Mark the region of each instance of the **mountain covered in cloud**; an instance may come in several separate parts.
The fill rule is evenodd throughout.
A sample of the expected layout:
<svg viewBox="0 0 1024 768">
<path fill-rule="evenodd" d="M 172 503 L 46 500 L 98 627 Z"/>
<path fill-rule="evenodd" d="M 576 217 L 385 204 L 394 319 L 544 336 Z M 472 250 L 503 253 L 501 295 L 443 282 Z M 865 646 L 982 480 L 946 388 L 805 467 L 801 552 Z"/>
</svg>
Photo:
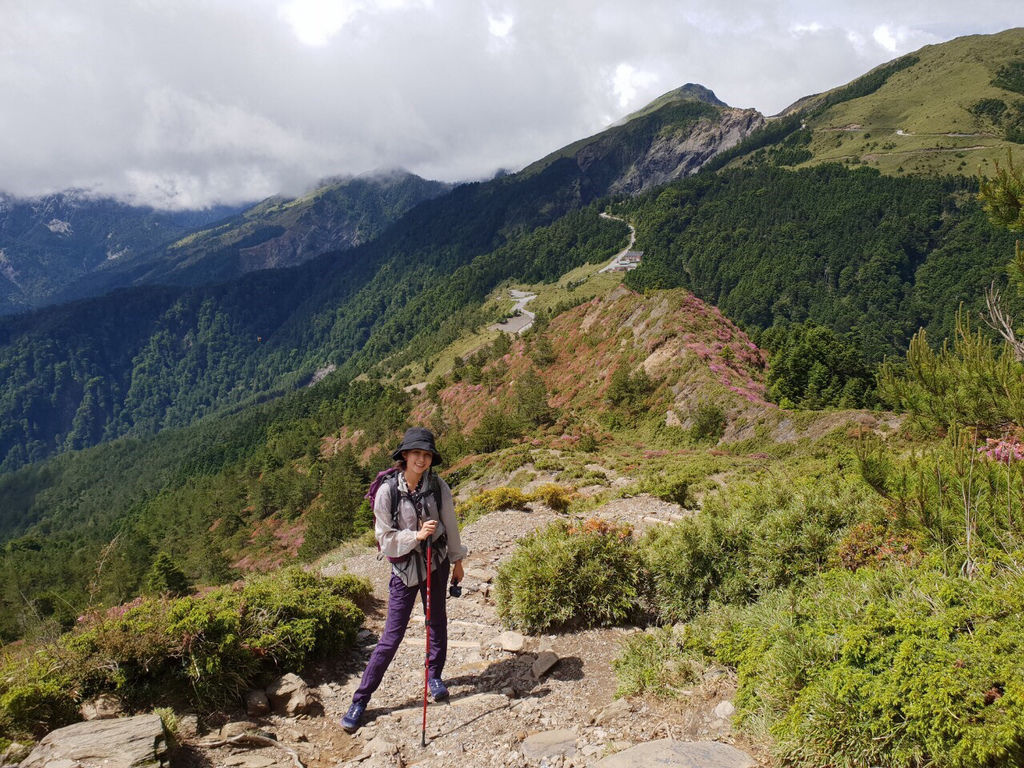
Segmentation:
<svg viewBox="0 0 1024 768">
<path fill-rule="evenodd" d="M 525 239 L 540 227 L 555 226 L 562 217 L 611 194 L 634 193 L 694 172 L 709 158 L 740 141 L 758 122 L 754 112 L 730 129 L 737 112 L 678 93 L 651 110 L 520 171 L 488 182 L 465 184 L 412 207 L 375 238 L 347 250 L 326 250 L 331 236 L 370 233 L 374 227 L 349 213 L 358 208 L 344 194 L 353 184 L 290 201 L 270 200 L 150 254 L 97 273 L 67 289 L 65 294 L 101 294 L 97 287 L 121 287 L 115 294 L 45 309 L 0 322 L 0 371 L 18 358 L 32 363 L 14 368 L 0 403 L 0 466 L 11 468 L 69 448 L 80 448 L 126 434 L 141 435 L 188 424 L 205 414 L 308 381 L 316 370 L 333 365 L 351 370 L 394 352 L 417 332 L 440 331 L 439 325 L 471 316 L 489 291 L 504 278 L 550 279 L 593 255 L 572 241 L 605 240 L 626 225 L 588 222 L 561 246 L 519 250 L 496 263 L 488 256 Z M 440 189 L 406 175 L 393 179 L 426 193 Z M 55 375 L 63 362 L 72 375 Z M 352 245 L 352 239 L 336 241 L 341 249 Z"/>
<path fill-rule="evenodd" d="M 0 194 L 0 313 L 17 312 L 54 301 L 68 285 L 85 276 L 123 261 L 143 256 L 197 228 L 236 212 L 236 208 L 218 207 L 202 211 L 162 212 L 146 207 L 135 207 L 110 199 L 97 199 L 83 192 L 72 190 L 33 199 L 20 199 Z"/>
<path fill-rule="evenodd" d="M 329 180 L 297 199 L 277 196 L 241 209 L 222 206 L 200 211 L 162 212 L 71 192 L 30 200 L 0 198 L 0 314 L 102 294 L 124 286 L 154 284 L 191 285 L 222 282 L 254 270 L 295 265 L 327 251 L 340 251 L 369 241 L 413 206 L 448 190 L 451 186 L 398 171 L 364 177 Z"/>
</svg>

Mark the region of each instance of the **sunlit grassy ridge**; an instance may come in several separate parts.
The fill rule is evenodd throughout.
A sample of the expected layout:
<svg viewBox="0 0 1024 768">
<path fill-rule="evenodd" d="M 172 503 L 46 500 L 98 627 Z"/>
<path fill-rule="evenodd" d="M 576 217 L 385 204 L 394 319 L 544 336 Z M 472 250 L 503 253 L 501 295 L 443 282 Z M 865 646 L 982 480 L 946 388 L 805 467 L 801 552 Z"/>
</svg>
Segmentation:
<svg viewBox="0 0 1024 768">
<path fill-rule="evenodd" d="M 940 45 L 927 46 L 912 54 L 918 61 L 914 65 L 892 74 L 876 92 L 831 106 L 806 121 L 813 134 L 808 148 L 814 155 L 806 164 L 834 161 L 865 163 L 886 173 L 973 174 L 992 171 L 995 162 L 1005 160 L 1007 148 L 1015 145 L 1004 138 L 1004 131 L 990 120 L 971 113 L 970 108 L 982 99 L 999 99 L 1012 106 L 1021 95 L 992 84 L 1000 68 L 1017 59 L 1024 58 L 1024 27 L 993 34 L 963 37 Z"/>
</svg>

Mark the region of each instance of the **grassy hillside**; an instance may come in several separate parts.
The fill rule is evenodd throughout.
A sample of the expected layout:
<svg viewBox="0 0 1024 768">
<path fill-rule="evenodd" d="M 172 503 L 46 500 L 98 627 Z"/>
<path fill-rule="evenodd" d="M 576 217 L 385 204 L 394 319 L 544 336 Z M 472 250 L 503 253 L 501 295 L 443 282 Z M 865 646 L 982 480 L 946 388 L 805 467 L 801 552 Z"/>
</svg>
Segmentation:
<svg viewBox="0 0 1024 768">
<path fill-rule="evenodd" d="M 545 444 L 607 439 L 625 429 L 654 444 L 688 442 L 699 411 L 715 411 L 721 423 L 706 438 L 752 436 L 753 411 L 763 409 L 763 359 L 740 331 L 714 310 L 681 290 L 646 298 L 614 286 L 605 294 L 555 316 L 543 311 L 536 328 L 519 340 L 500 339 L 413 394 L 369 382 L 348 382 L 337 373 L 315 386 L 275 401 L 142 440 L 122 440 L 21 470 L 0 479 L 0 493 L 6 502 L 0 518 L 0 537 L 6 540 L 0 564 L 0 628 L 7 639 L 22 633 L 26 598 L 51 619 L 67 623 L 86 603 L 123 601 L 137 593 L 157 553 L 169 553 L 193 583 L 219 583 L 241 570 L 270 568 L 299 554 L 307 556 L 366 528 L 358 506 L 368 477 L 387 461 L 383 454 L 407 420 L 434 424 L 444 436 L 443 449 L 453 465 L 463 456 L 461 479 L 471 464 L 490 465 L 489 453 L 514 446 L 527 433 Z"/>
<path fill-rule="evenodd" d="M 999 73 L 1012 72 L 1016 62 L 1024 62 L 1024 27 L 989 35 L 975 35 L 923 48 L 903 58 L 911 65 L 891 73 L 874 92 L 829 105 L 829 100 L 850 86 L 825 93 L 802 104 L 811 138 L 807 148 L 814 156 L 807 164 L 838 162 L 871 166 L 887 174 L 970 175 L 993 172 L 995 162 L 1005 162 L 1007 148 L 1019 145 L 1024 136 L 1024 92 Z"/>
</svg>

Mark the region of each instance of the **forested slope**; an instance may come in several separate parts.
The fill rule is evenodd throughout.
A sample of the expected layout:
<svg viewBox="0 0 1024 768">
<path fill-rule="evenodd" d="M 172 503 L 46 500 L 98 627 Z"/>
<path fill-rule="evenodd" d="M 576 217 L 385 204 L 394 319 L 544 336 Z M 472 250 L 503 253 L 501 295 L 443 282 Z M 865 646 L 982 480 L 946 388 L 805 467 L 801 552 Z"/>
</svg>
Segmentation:
<svg viewBox="0 0 1024 768">
<path fill-rule="evenodd" d="M 775 324 L 810 321 L 853 336 L 868 361 L 902 353 L 917 328 L 925 326 L 936 343 L 949 336 L 961 302 L 969 309 L 981 309 L 985 286 L 1004 279 L 1006 254 L 1012 251 L 1013 236 L 992 226 L 983 215 L 974 180 L 959 178 L 886 177 L 870 169 L 849 170 L 835 164 L 794 171 L 768 166 L 724 172 L 675 183 L 661 191 L 620 205 L 638 229 L 637 247 L 644 250 L 643 264 L 627 276 L 627 283 L 638 289 L 686 287 L 746 327 L 764 329 Z"/>
<path fill-rule="evenodd" d="M 109 296 L 0 320 L 0 376 L 6 381 L 0 401 L 0 469 L 11 469 L 57 452 L 128 434 L 142 435 L 169 426 L 180 426 L 215 410 L 286 390 L 307 381 L 319 367 L 349 363 L 373 339 L 362 358 L 376 360 L 419 332 L 432 330 L 482 299 L 497 280 L 531 267 L 504 257 L 451 282 L 455 271 L 521 233 L 550 222 L 590 199 L 579 187 L 580 169 L 570 161 L 561 161 L 533 178 L 466 185 L 443 197 L 418 206 L 380 238 L 337 259 L 332 253 L 290 269 L 260 271 L 221 285 L 176 289 L 125 289 Z M 611 234 L 615 246 L 625 235 L 625 225 L 603 221 L 595 213 L 560 225 L 574 230 L 569 239 Z M 563 265 L 556 261 L 531 268 L 536 277 L 555 277 Z M 420 294 L 425 287 L 443 292 L 453 285 L 462 292 L 448 304 L 436 294 Z M 413 296 L 430 304 L 428 312 L 405 306 Z"/>
</svg>

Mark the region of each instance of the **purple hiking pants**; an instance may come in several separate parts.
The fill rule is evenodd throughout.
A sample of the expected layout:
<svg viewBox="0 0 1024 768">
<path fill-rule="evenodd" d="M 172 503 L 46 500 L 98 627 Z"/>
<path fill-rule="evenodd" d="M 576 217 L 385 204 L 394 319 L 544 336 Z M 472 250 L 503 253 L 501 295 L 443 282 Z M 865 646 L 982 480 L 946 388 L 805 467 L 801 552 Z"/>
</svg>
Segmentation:
<svg viewBox="0 0 1024 768">
<path fill-rule="evenodd" d="M 396 574 L 392 573 L 389 585 L 389 598 L 385 628 L 372 654 L 362 677 L 360 685 L 353 696 L 353 702 L 366 704 L 379 686 L 388 667 L 393 659 L 404 636 L 418 592 L 425 607 L 426 580 L 415 586 L 407 587 Z M 447 656 L 447 626 L 446 597 L 450 563 L 447 558 L 431 573 L 430 620 L 430 642 L 427 665 L 430 679 L 440 679 Z"/>
</svg>

